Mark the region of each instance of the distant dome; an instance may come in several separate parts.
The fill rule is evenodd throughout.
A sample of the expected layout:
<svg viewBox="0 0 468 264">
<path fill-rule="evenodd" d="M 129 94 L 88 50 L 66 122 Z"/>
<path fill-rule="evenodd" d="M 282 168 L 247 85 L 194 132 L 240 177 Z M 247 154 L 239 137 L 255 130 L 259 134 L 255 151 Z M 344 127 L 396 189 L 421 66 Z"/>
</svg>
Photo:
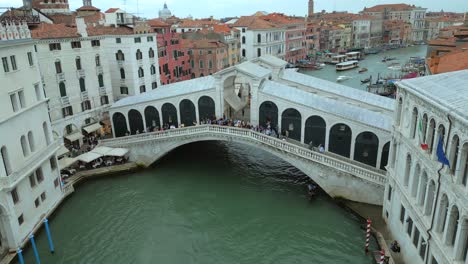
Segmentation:
<svg viewBox="0 0 468 264">
<path fill-rule="evenodd" d="M 171 12 L 168 8 L 166 3 L 165 2 L 163 9 L 159 11 L 159 18 L 160 18 L 164 20 L 172 16 Z"/>
</svg>

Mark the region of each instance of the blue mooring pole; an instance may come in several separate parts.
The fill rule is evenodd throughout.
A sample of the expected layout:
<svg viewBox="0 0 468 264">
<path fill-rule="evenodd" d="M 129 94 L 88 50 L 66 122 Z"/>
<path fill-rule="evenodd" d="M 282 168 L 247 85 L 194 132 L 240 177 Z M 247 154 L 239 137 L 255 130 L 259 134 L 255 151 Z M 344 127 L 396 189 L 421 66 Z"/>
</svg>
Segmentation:
<svg viewBox="0 0 468 264">
<path fill-rule="evenodd" d="M 40 264 L 40 260 L 36 245 L 35 243 L 34 236 L 32 233 L 29 237 L 30 239 L 33 250 L 35 256 L 36 262 L 36 264 Z"/>
<path fill-rule="evenodd" d="M 18 255 L 19 263 L 21 264 L 25 264 L 24 261 L 23 255 L 22 253 L 22 249 L 20 248 L 18 248 L 17 255 Z"/>
<path fill-rule="evenodd" d="M 44 223 L 46 232 L 48 239 L 50 251 L 53 255 L 54 253 L 55 252 L 53 243 L 50 230 L 48 222 L 48 218 L 44 219 Z"/>
</svg>

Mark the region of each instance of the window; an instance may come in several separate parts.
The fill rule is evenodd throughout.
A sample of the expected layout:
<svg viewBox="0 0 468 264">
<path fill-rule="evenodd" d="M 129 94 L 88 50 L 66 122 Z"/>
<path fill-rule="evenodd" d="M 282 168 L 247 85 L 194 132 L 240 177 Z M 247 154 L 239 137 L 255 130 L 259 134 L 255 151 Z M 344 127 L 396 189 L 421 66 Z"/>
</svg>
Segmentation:
<svg viewBox="0 0 468 264">
<path fill-rule="evenodd" d="M 59 180 L 57 177 L 54 181 L 54 186 L 56 189 L 59 185 Z"/>
<path fill-rule="evenodd" d="M 8 59 L 7 57 L 3 57 L 2 60 L 4 71 L 4 72 L 8 72 L 10 71 L 9 68 L 9 64 Z"/>
<path fill-rule="evenodd" d="M 13 56 L 10 56 L 10 58 L 12 66 L 12 70 L 14 71 L 18 69 L 17 66 L 16 62 L 16 58 L 13 54 Z"/>
<path fill-rule="evenodd" d="M 108 96 L 101 96 L 100 99 L 102 107 L 104 105 L 110 104 L 109 103 Z"/>
<path fill-rule="evenodd" d="M 120 49 L 116 54 L 116 60 L 119 61 L 124 61 L 125 59 L 125 57 L 122 51 Z"/>
<path fill-rule="evenodd" d="M 138 70 L 138 74 L 139 78 L 145 77 L 144 76 L 144 72 L 143 68 L 140 67 Z"/>
<path fill-rule="evenodd" d="M 153 42 L 154 41 L 153 36 L 148 36 L 147 38 L 147 42 Z"/>
<path fill-rule="evenodd" d="M 17 190 L 17 188 L 14 188 L 11 192 L 11 196 L 14 203 L 15 204 L 17 204 L 19 202 L 19 198 Z"/>
<path fill-rule="evenodd" d="M 126 78 L 125 74 L 125 70 L 122 68 L 120 68 L 120 75 L 121 79 L 125 79 Z"/>
<path fill-rule="evenodd" d="M 202 69 L 204 68 L 204 63 L 201 59 L 199 62 L 199 68 Z"/>
<path fill-rule="evenodd" d="M 145 93 L 146 92 L 146 88 L 145 85 L 141 85 L 140 88 L 140 93 Z"/>
<path fill-rule="evenodd" d="M 28 61 L 30 66 L 34 66 L 34 60 L 32 54 L 32 52 L 28 52 L 27 54 L 28 58 Z"/>
<path fill-rule="evenodd" d="M 242 38 L 242 44 L 245 44 L 246 43 L 246 39 L 244 35 Z"/>
<path fill-rule="evenodd" d="M 44 192 L 40 195 L 42 202 L 46 200 L 46 193 Z"/>
<path fill-rule="evenodd" d="M 121 94 L 125 94 L 128 95 L 128 87 L 120 87 L 120 92 Z"/>
<path fill-rule="evenodd" d="M 103 76 L 104 75 L 100 74 L 98 76 L 98 81 L 99 87 L 104 87 L 104 81 Z"/>
<path fill-rule="evenodd" d="M 388 193 L 388 197 L 387 198 L 389 202 L 391 200 L 392 192 L 392 186 L 389 185 Z"/>
<path fill-rule="evenodd" d="M 59 50 L 61 50 L 61 44 L 59 43 L 53 43 L 49 44 L 49 47 L 50 51 Z"/>
<path fill-rule="evenodd" d="M 142 58 L 142 52 L 138 49 L 136 53 L 136 58 L 137 60 L 141 60 Z"/>
<path fill-rule="evenodd" d="M 96 66 L 101 66 L 100 57 L 101 56 L 97 55 L 96 54 L 95 59 Z"/>
<path fill-rule="evenodd" d="M 151 75 L 155 75 L 156 73 L 156 69 L 154 65 L 151 65 L 150 69 Z"/>
<path fill-rule="evenodd" d="M 29 180 L 31 188 L 34 188 L 36 185 L 36 180 L 34 175 L 32 174 L 30 175 L 29 176 Z"/>
<path fill-rule="evenodd" d="M 203 51 L 201 50 L 199 50 L 199 55 L 203 55 Z"/>
<path fill-rule="evenodd" d="M 81 62 L 81 58 L 79 57 L 78 56 L 75 60 L 76 68 L 77 70 L 81 70 L 82 68 Z"/>
<path fill-rule="evenodd" d="M 257 37 L 257 42 L 260 43 L 261 43 L 261 34 L 258 34 Z"/>
<path fill-rule="evenodd" d="M 71 44 L 72 49 L 82 48 L 81 47 L 81 42 L 79 41 L 72 41 Z"/>
<path fill-rule="evenodd" d="M 152 89 L 156 89 L 157 87 L 157 82 L 152 82 Z"/>
<path fill-rule="evenodd" d="M 81 92 L 85 92 L 86 91 L 85 80 L 84 78 L 80 78 L 79 80 L 80 90 Z"/>
<path fill-rule="evenodd" d="M 258 48 L 257 51 L 257 57 L 260 57 L 261 55 L 261 48 Z"/>
<path fill-rule="evenodd" d="M 195 64 L 194 66 L 194 60 L 191 60 L 190 63 L 192 68 L 194 68 Z"/>
<path fill-rule="evenodd" d="M 400 220 L 402 224 L 404 224 L 405 218 L 405 209 L 402 204 L 400 214 Z"/>
<path fill-rule="evenodd" d="M 61 61 L 60 63 L 60 61 L 56 61 L 55 63 L 55 67 L 56 71 L 57 74 L 62 73 Z"/>
<path fill-rule="evenodd" d="M 136 37 L 135 39 L 134 37 L 134 43 L 141 43 L 141 38 L 140 37 Z"/>
<path fill-rule="evenodd" d="M 81 103 L 82 109 L 83 112 L 91 109 L 91 104 L 89 100 L 85 100 L 87 101 L 84 101 Z"/>
<path fill-rule="evenodd" d="M 18 218 L 18 221 L 19 225 L 22 225 L 24 221 L 24 218 L 22 213 Z"/>
<path fill-rule="evenodd" d="M 50 141 L 49 132 L 48 126 L 46 122 L 43 122 L 43 131 L 45 138 L 47 146 L 48 145 L 50 145 Z"/>
<path fill-rule="evenodd" d="M 420 232 L 417 227 L 414 228 L 413 243 L 416 248 L 418 247 L 419 238 L 420 236 Z"/>
<path fill-rule="evenodd" d="M 408 222 L 407 229 L 407 233 L 411 238 L 411 236 L 413 229 L 413 220 L 410 218 L 408 218 L 407 221 Z"/>
<path fill-rule="evenodd" d="M 210 59 L 208 62 L 209 69 L 212 69 L 213 65 L 212 61 Z"/>
<path fill-rule="evenodd" d="M 10 94 L 10 99 L 12 106 L 13 111 L 16 112 L 19 110 L 17 99 L 17 96 L 15 92 L 14 94 Z"/>
<path fill-rule="evenodd" d="M 94 47 L 99 47 L 100 45 L 100 40 L 92 40 L 91 42 L 91 46 Z"/>
<path fill-rule="evenodd" d="M 35 203 L 35 207 L 38 208 L 40 204 L 40 201 L 38 197 L 36 200 L 35 198 L 35 202 L 33 203 Z"/>
<path fill-rule="evenodd" d="M 35 172 L 37 183 L 40 184 L 44 179 L 43 173 L 41 168 L 38 168 Z"/>
<path fill-rule="evenodd" d="M 242 28 L 242 33 L 245 33 L 246 31 L 246 29 L 244 28 Z"/>
<path fill-rule="evenodd" d="M 242 57 L 246 57 L 246 50 L 244 49 L 242 49 Z"/>
<path fill-rule="evenodd" d="M 59 88 L 61 97 L 66 97 L 67 95 L 66 87 L 64 82 L 60 82 L 59 84 Z"/>
<path fill-rule="evenodd" d="M 151 48 L 150 47 L 149 54 L 149 58 L 154 58 L 154 50 Z"/>
<path fill-rule="evenodd" d="M 28 140 L 31 153 L 32 152 L 36 151 L 35 150 L 35 144 L 34 137 L 32 133 L 32 131 L 29 131 L 27 135 L 28 136 Z"/>
<path fill-rule="evenodd" d="M 62 113 L 64 118 L 68 116 L 69 116 L 73 115 L 73 111 L 72 106 L 68 106 L 63 108 L 62 109 Z"/>
<path fill-rule="evenodd" d="M 54 156 L 50 158 L 50 165 L 52 170 L 55 170 L 57 167 L 57 162 L 55 156 Z"/>
<path fill-rule="evenodd" d="M 19 92 L 18 90 L 18 94 L 20 105 L 20 106 L 22 109 L 26 107 L 26 103 L 24 94 L 24 90 L 20 90 Z"/>
<path fill-rule="evenodd" d="M 121 42 L 121 38 L 116 38 L 116 43 L 120 44 Z"/>
<path fill-rule="evenodd" d="M 1 160 L 2 160 L 4 169 L 6 173 L 6 176 L 9 176 L 12 172 L 9 161 L 9 159 L 6 147 L 4 146 L 0 148 L 0 152 Z"/>
<path fill-rule="evenodd" d="M 26 157 L 29 155 L 29 150 L 27 144 L 26 138 L 23 134 L 20 139 L 21 146 L 22 148 L 23 156 Z"/>
</svg>

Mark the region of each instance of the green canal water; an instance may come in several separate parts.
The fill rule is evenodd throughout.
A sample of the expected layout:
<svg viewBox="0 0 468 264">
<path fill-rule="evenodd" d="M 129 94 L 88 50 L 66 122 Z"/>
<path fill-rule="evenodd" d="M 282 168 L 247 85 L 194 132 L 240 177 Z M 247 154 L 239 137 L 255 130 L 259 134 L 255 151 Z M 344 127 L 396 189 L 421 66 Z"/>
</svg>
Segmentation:
<svg viewBox="0 0 468 264">
<path fill-rule="evenodd" d="M 367 78 L 372 75 L 374 83 L 376 80 L 379 73 L 382 77 L 391 76 L 398 76 L 402 73 L 398 71 L 387 69 L 393 63 L 399 63 L 403 65 L 408 61 L 411 56 L 419 56 L 426 57 L 427 45 L 419 45 L 410 47 L 386 51 L 378 54 L 365 56 L 365 58 L 359 62 L 360 67 L 352 70 L 337 72 L 335 65 L 327 65 L 321 70 L 314 71 L 306 70 L 301 70 L 302 73 L 330 81 L 335 82 L 338 76 L 348 76 L 352 78 L 341 82 L 340 84 L 363 90 L 367 90 L 366 85 L 362 85 L 360 81 Z M 394 57 L 397 59 L 385 63 L 381 61 L 385 56 L 390 57 Z M 358 72 L 360 68 L 367 68 L 369 71 L 359 74 Z"/>
<path fill-rule="evenodd" d="M 49 254 L 44 230 L 37 234 L 36 239 L 42 263 L 90 264 L 167 263 L 185 264 L 294 263 L 373 264 L 371 257 L 364 254 L 365 233 L 361 228 L 363 222 L 352 214 L 338 206 L 324 194 L 310 203 L 306 197 L 307 177 L 295 168 L 267 153 L 253 147 L 231 143 L 203 142 L 184 146 L 170 153 L 150 169 L 140 172 L 90 181 L 78 186 L 76 192 L 66 201 L 49 221 L 57 252 L 53 255 Z M 25 251 L 26 264 L 35 263 L 31 248 Z"/>
</svg>

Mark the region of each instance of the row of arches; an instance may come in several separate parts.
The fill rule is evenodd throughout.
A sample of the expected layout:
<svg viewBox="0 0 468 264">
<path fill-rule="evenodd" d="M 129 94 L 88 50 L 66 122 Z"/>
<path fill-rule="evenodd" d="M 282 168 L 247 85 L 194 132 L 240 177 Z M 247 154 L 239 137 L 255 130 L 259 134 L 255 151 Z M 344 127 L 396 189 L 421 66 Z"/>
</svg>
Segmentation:
<svg viewBox="0 0 468 264">
<path fill-rule="evenodd" d="M 259 125 L 265 127 L 269 126 L 273 129 L 278 129 L 281 134 L 286 135 L 290 138 L 299 141 L 303 139 L 305 144 L 311 144 L 315 147 L 321 145 L 325 147 L 326 140 L 328 137 L 328 151 L 351 159 L 351 153 L 353 141 L 352 129 L 347 125 L 343 123 L 333 125 L 328 132 L 326 122 L 321 116 L 310 116 L 305 120 L 304 137 L 302 137 L 302 116 L 300 112 L 293 108 L 289 108 L 283 111 L 281 115 L 281 127 L 278 127 L 279 117 L 278 107 L 272 101 L 265 101 L 260 105 L 259 112 Z M 354 160 L 358 161 L 371 166 L 376 167 L 379 154 L 379 139 L 373 132 L 365 131 L 356 136 L 354 146 Z M 387 164 L 390 145 L 390 141 L 384 144 L 380 161 L 379 168 L 384 169 Z"/>
<path fill-rule="evenodd" d="M 125 115 L 119 112 L 114 113 L 112 119 L 116 137 L 121 137 L 126 135 L 127 133 L 132 134 L 145 131 L 172 125 L 176 127 L 180 124 L 184 124 L 184 126 L 192 126 L 195 122 L 200 123 L 197 119 L 195 104 L 191 100 L 185 99 L 179 103 L 180 122 L 178 119 L 179 118 L 177 109 L 172 103 L 164 103 L 161 108 L 161 113 L 153 106 L 148 106 L 143 110 L 143 115 L 138 110 L 132 109 L 128 112 L 128 123 Z M 198 101 L 198 113 L 199 119 L 214 118 L 215 116 L 215 104 L 213 99 L 207 96 L 203 96 Z"/>
</svg>

